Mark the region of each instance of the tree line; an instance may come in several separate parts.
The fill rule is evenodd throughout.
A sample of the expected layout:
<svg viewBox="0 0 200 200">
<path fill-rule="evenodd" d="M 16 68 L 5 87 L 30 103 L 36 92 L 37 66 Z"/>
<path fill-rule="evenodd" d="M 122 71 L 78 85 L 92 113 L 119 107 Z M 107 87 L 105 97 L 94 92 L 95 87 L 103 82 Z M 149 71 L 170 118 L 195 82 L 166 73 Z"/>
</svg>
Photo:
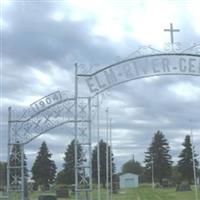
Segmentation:
<svg viewBox="0 0 200 200">
<path fill-rule="evenodd" d="M 42 190 L 48 190 L 50 185 L 54 183 L 71 185 L 75 183 L 75 140 L 72 140 L 70 144 L 68 145 L 64 154 L 64 161 L 62 170 L 57 173 L 57 168 L 55 162 L 52 158 L 52 156 L 45 141 L 41 145 L 38 152 L 32 167 L 30 171 L 27 168 L 27 159 L 25 154 L 24 156 L 25 180 L 26 182 L 29 177 L 34 181 L 34 188 L 37 189 L 40 185 Z M 101 182 L 105 188 L 106 182 L 106 151 L 107 145 L 102 139 L 99 143 L 100 152 L 100 156 Z M 11 151 L 10 162 L 10 166 L 20 167 L 21 163 L 21 157 L 20 144 L 18 143 L 13 146 Z M 92 173 L 93 179 L 97 184 L 97 146 L 95 146 L 92 155 Z M 13 183 L 13 174 L 17 175 L 17 180 L 15 180 L 15 184 L 20 184 L 21 180 L 21 169 L 19 168 L 13 170 L 11 169 L 11 173 L 10 178 Z M 0 162 L 0 173 L 4 179 L 0 185 L 6 185 L 6 163 Z M 81 156 L 83 153 L 83 149 L 81 145 L 77 141 L 77 151 L 78 165 L 81 165 L 84 161 Z M 110 159 L 110 155 L 112 155 L 112 171 L 114 175 L 115 169 L 114 158 L 113 154 L 110 153 L 111 150 L 108 144 L 108 149 L 109 161 Z M 110 176 L 110 170 L 111 166 L 109 162 L 109 178 Z M 77 175 L 80 177 L 80 174 Z M 30 173 L 31 171 L 31 177 Z"/>
<path fill-rule="evenodd" d="M 179 155 L 177 164 L 173 163 L 169 144 L 165 136 L 161 131 L 157 131 L 154 136 L 150 145 L 145 153 L 144 166 L 139 162 L 134 159 L 130 160 L 123 164 L 122 169 L 122 173 L 133 173 L 138 174 L 140 178 L 140 182 L 152 182 L 152 173 L 153 171 L 155 181 L 161 184 L 163 179 L 170 179 L 176 182 L 185 180 L 191 183 L 194 181 L 193 170 L 193 159 L 191 139 L 189 135 L 186 136 L 182 146 L 182 150 Z M 75 163 L 74 154 L 75 156 L 74 148 L 75 142 L 73 139 L 69 145 L 68 145 L 64 154 L 62 170 L 57 172 L 57 167 L 47 146 L 46 141 L 42 143 L 32 167 L 31 172 L 31 178 L 35 183 L 35 188 L 42 186 L 46 191 L 52 183 L 64 184 L 74 184 L 75 176 Z M 100 158 L 100 180 L 104 188 L 106 184 L 106 151 L 107 143 L 102 140 L 99 142 Z M 10 159 L 10 164 L 20 165 L 21 156 L 20 151 L 20 145 L 17 144 L 13 146 Z M 93 150 L 92 155 L 92 173 L 93 179 L 97 184 L 97 150 L 98 146 L 96 145 Z M 113 177 L 117 177 L 116 172 L 116 167 L 114 161 L 114 156 L 108 144 L 108 150 L 109 160 L 112 160 L 112 171 Z M 78 165 L 81 165 L 83 161 L 81 155 L 83 150 L 81 145 L 77 142 L 77 151 Z M 27 180 L 29 173 L 27 167 L 26 157 L 24 154 L 25 176 Z M 194 158 L 196 171 L 198 172 L 198 167 L 197 154 L 194 152 Z M 5 164 L 0 164 L 0 174 L 3 168 L 5 171 Z M 16 172 L 19 175 L 18 182 L 20 182 L 21 169 Z M 109 179 L 111 175 L 110 172 L 111 166 L 109 161 Z"/>
<path fill-rule="evenodd" d="M 191 139 L 190 135 L 186 135 L 183 143 L 182 144 L 182 149 L 178 157 L 178 162 L 174 163 L 170 154 L 170 148 L 169 143 L 164 135 L 161 131 L 157 131 L 154 136 L 150 145 L 145 153 L 145 157 L 144 161 L 145 165 L 144 167 L 138 162 L 133 159 L 125 163 L 122 168 L 122 173 L 126 173 L 128 172 L 138 174 L 141 182 L 152 182 L 152 173 L 155 182 L 162 184 L 162 180 L 166 179 L 170 180 L 176 184 L 178 184 L 183 181 L 187 181 L 190 184 L 194 182 L 193 153 Z M 197 159 L 198 155 L 196 154 L 194 148 L 194 157 L 195 169 L 198 177 L 200 173 L 198 169 L 199 164 Z"/>
</svg>

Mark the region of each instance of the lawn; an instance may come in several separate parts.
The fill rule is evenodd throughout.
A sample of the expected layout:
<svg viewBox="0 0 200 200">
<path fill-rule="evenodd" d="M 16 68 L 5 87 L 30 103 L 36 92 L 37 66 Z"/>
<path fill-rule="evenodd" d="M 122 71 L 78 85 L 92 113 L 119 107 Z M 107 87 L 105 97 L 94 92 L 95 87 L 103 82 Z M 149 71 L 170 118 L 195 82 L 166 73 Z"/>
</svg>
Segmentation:
<svg viewBox="0 0 200 200">
<path fill-rule="evenodd" d="M 195 200 L 195 195 L 194 191 L 190 192 L 177 192 L 176 193 L 175 188 L 171 189 L 155 189 L 154 193 L 151 188 L 152 187 L 147 186 L 143 186 L 137 189 L 132 189 L 122 190 L 117 194 L 113 194 L 113 200 Z M 33 193 L 31 196 L 31 200 L 38 200 L 38 197 L 39 193 Z M 102 197 L 101 199 L 105 200 L 106 198 L 106 193 L 104 189 L 102 192 Z M 93 196 L 93 200 L 97 200 L 97 195 L 96 191 L 94 191 Z M 67 199 L 70 200 L 74 200 L 74 195 Z M 66 200 L 64 199 L 63 199 L 61 200 Z M 200 192 L 199 195 L 200 197 Z"/>
</svg>

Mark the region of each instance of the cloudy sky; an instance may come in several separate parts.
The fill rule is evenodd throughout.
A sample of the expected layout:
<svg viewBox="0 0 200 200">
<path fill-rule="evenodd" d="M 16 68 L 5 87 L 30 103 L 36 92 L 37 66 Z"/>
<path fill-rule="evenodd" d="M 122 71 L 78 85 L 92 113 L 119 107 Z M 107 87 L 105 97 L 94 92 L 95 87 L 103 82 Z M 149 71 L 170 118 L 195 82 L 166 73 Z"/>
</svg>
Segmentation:
<svg viewBox="0 0 200 200">
<path fill-rule="evenodd" d="M 77 0 L 56 1 L 30 0 L 23 1 L 13 0 L 14 1 L 4 0 L 1 3 L 1 55 L 2 60 L 1 73 L 1 160 L 6 160 L 7 107 L 12 106 L 14 113 L 18 113 L 35 101 L 57 90 L 67 90 L 69 95 L 73 95 L 74 78 L 73 80 L 74 63 L 77 62 L 81 66 L 88 69 L 92 67 L 99 68 L 116 62 L 130 55 L 140 47 L 151 45 L 155 48 L 163 50 L 166 43 L 170 41 L 169 34 L 162 30 L 169 27 L 171 22 L 182 31 L 175 34 L 175 42 L 181 42 L 184 48 L 189 47 L 200 41 L 200 14 L 199 10 L 200 4 L 199 0 L 131 0 L 115 1 L 103 0 L 98 2 L 90 0 L 81 1 Z M 113 149 L 118 170 L 122 163 L 132 158 L 133 153 L 137 161 L 144 162 L 144 153 L 151 142 L 152 137 L 157 130 L 162 130 L 170 144 L 174 162 L 176 161 L 185 135 L 190 133 L 190 128 L 193 129 L 196 151 L 200 154 L 200 127 L 199 118 L 200 78 L 188 76 L 166 76 L 136 80 L 117 86 L 106 92 L 105 96 L 101 104 L 101 138 L 105 140 L 105 110 L 108 105 L 113 123 Z M 38 148 L 43 140 L 46 140 L 55 160 L 57 165 L 61 168 L 63 161 L 63 153 L 73 137 L 68 127 L 64 126 L 40 136 L 26 147 L 26 152 L 28 159 L 29 167 L 31 166 Z M 94 139 L 96 134 L 94 130 Z"/>
</svg>

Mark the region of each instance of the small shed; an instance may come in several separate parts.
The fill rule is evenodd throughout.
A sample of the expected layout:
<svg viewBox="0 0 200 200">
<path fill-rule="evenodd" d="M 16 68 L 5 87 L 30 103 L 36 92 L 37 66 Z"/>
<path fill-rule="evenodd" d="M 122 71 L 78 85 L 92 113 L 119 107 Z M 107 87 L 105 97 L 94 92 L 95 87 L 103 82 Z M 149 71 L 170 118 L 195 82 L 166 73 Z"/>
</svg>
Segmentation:
<svg viewBox="0 0 200 200">
<path fill-rule="evenodd" d="M 139 185 L 139 180 L 138 182 L 139 177 L 138 175 L 130 173 L 126 173 L 121 175 L 120 176 L 120 189 L 129 188 L 137 188 Z"/>
</svg>

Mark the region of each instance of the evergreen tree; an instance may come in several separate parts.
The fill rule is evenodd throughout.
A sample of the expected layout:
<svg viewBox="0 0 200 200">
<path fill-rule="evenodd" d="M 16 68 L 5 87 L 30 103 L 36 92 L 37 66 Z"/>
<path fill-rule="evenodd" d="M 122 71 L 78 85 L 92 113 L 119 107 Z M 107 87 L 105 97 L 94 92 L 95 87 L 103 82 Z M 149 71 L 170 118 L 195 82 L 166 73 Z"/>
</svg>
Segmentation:
<svg viewBox="0 0 200 200">
<path fill-rule="evenodd" d="M 17 143 L 12 146 L 10 158 L 10 178 L 11 184 L 15 180 L 15 184 L 19 184 L 19 183 L 21 180 L 21 168 L 20 170 L 21 164 L 21 147 L 19 142 L 17 140 Z M 24 155 L 24 172 L 25 178 L 28 178 L 28 173 L 26 157 L 25 152 Z M 16 179 L 14 180 L 14 176 Z"/>
<path fill-rule="evenodd" d="M 7 163 L 5 162 L 0 161 L 0 189 L 3 189 L 7 182 Z"/>
<path fill-rule="evenodd" d="M 57 173 L 56 179 L 56 183 L 59 184 L 65 184 L 66 182 L 65 172 L 63 168 L 62 170 Z"/>
<path fill-rule="evenodd" d="M 32 168 L 32 178 L 36 183 L 36 185 L 41 185 L 43 186 L 45 190 L 49 188 L 49 184 L 51 184 L 54 182 L 56 173 L 56 166 L 54 161 L 50 159 L 52 155 L 49 151 L 47 146 L 45 142 L 43 142 L 41 146 L 35 161 Z"/>
<path fill-rule="evenodd" d="M 193 160 L 192 149 L 192 145 L 191 140 L 189 135 L 187 135 L 183 144 L 182 144 L 184 148 L 183 149 L 179 156 L 180 160 L 178 162 L 178 170 L 181 175 L 183 179 L 184 180 L 189 181 L 187 182 L 192 183 L 194 179 L 193 166 Z M 198 155 L 194 153 L 194 158 L 196 169 L 196 173 L 198 170 L 198 162 L 196 158 Z"/>
<path fill-rule="evenodd" d="M 100 181 L 103 185 L 104 188 L 106 184 L 106 148 L 107 144 L 102 140 L 99 142 L 100 154 Z M 92 154 L 92 175 L 95 181 L 97 182 L 98 180 L 97 163 L 97 146 L 95 146 L 95 147 Z M 111 170 L 110 161 L 110 146 L 108 146 L 108 157 L 109 163 L 108 167 L 109 171 L 109 180 L 110 178 L 110 168 Z M 116 173 L 115 172 L 115 170 L 114 157 L 112 153 L 112 174 Z"/>
<path fill-rule="evenodd" d="M 178 185 L 181 183 L 182 177 L 178 170 L 177 164 L 176 166 L 172 166 L 172 179 L 171 177 L 172 182 L 177 184 Z"/>
<path fill-rule="evenodd" d="M 73 141 L 69 144 L 65 153 L 64 162 L 65 160 L 63 167 L 64 165 L 64 174 L 63 172 L 64 178 L 64 183 L 67 184 L 75 184 L 75 140 L 71 140 Z M 77 155 L 78 165 L 81 165 L 82 161 L 81 159 L 82 149 L 81 145 L 78 142 L 77 145 Z M 60 181 L 60 176 L 59 179 Z M 63 181 L 63 178 L 62 179 Z"/>
<path fill-rule="evenodd" d="M 140 163 L 133 158 L 134 159 L 130 160 L 123 164 L 122 169 L 122 173 L 132 173 L 136 174 L 140 176 L 143 174 L 143 168 Z"/>
<path fill-rule="evenodd" d="M 145 167 L 146 173 L 146 177 L 147 175 L 150 181 L 151 179 L 152 169 L 152 165 L 154 169 L 154 176 L 155 180 L 161 184 L 162 184 L 162 179 L 165 178 L 170 178 L 172 165 L 171 157 L 169 154 L 170 148 L 168 143 L 164 135 L 161 131 L 157 131 L 157 133 L 155 133 L 153 140 L 147 152 L 145 152 L 145 161 L 146 165 Z"/>
</svg>

